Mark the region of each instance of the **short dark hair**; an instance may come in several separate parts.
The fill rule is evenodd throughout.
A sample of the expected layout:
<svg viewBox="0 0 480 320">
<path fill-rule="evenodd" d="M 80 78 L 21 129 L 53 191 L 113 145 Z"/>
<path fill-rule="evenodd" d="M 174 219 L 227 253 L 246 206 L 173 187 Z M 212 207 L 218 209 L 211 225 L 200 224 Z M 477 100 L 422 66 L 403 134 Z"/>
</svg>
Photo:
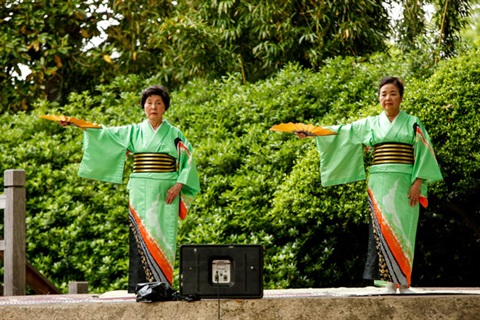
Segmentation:
<svg viewBox="0 0 480 320">
<path fill-rule="evenodd" d="M 401 97 L 403 97 L 404 90 L 404 86 L 403 82 L 400 78 L 391 76 L 385 76 L 380 82 L 378 89 L 378 94 L 380 94 L 380 91 L 383 86 L 387 84 L 394 84 L 398 89 Z"/>
<path fill-rule="evenodd" d="M 142 108 L 144 108 L 144 105 L 148 97 L 152 95 L 159 95 L 162 99 L 165 106 L 165 111 L 168 110 L 170 103 L 170 97 L 168 91 L 164 86 L 158 85 L 152 85 L 144 90 L 142 93 L 141 97 L 141 101 L 140 103 Z"/>
</svg>

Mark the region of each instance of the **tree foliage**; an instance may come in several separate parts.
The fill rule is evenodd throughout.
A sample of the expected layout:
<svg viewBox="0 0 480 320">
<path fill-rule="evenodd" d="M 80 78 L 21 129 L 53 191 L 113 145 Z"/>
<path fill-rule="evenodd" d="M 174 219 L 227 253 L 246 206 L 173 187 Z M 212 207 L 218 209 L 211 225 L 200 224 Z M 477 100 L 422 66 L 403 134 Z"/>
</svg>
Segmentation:
<svg viewBox="0 0 480 320">
<path fill-rule="evenodd" d="M 0 9 L 0 81 L 1 92 L 0 101 L 2 110 L 13 112 L 23 110 L 31 110 L 34 100 L 38 98 L 54 101 L 66 101 L 66 94 L 75 91 L 91 90 L 100 83 L 105 71 L 106 64 L 99 55 L 90 55 L 84 51 L 85 43 L 99 34 L 96 24 L 102 19 L 97 15 L 94 9 L 95 1 L 86 2 L 78 0 L 70 1 L 4 1 Z"/>
<path fill-rule="evenodd" d="M 455 45 L 459 39 L 459 33 L 464 26 L 466 25 L 470 10 L 470 1 L 462 0 L 444 0 L 442 1 L 437 1 L 436 6 L 442 10 L 437 10 L 433 18 L 439 28 L 438 29 L 438 57 L 452 57 L 456 54 Z"/>
<path fill-rule="evenodd" d="M 104 29 L 105 35 L 105 39 L 101 45 L 104 50 L 110 53 L 110 58 L 114 69 L 117 76 L 122 75 L 133 74 L 149 76 L 160 72 L 162 68 L 162 60 L 166 51 L 162 48 L 154 48 L 148 45 L 156 26 L 161 24 L 176 12 L 176 8 L 172 1 L 162 0 L 139 0 L 137 1 L 108 1 L 103 5 L 109 8 L 104 11 L 105 17 L 104 19 L 109 22 Z"/>
<path fill-rule="evenodd" d="M 180 79 L 194 75 L 217 77 L 234 72 L 242 74 L 244 81 L 254 81 L 265 78 L 291 61 L 306 67 L 318 69 L 326 58 L 337 56 L 360 56 L 386 49 L 385 40 L 389 35 L 388 14 L 381 1 L 340 1 L 280 0 L 259 1 L 241 0 L 219 0 L 217 1 L 194 1 L 178 5 L 178 14 L 151 29 L 150 47 L 166 50 L 164 62 L 167 68 L 173 68 L 172 78 Z M 178 65 L 183 66 L 179 71 Z"/>
<path fill-rule="evenodd" d="M 410 0 L 406 1 L 394 1 L 402 4 L 403 16 L 395 25 L 395 30 L 398 40 L 398 44 L 403 51 L 408 52 L 414 50 L 421 50 L 425 48 L 425 42 L 428 43 L 427 48 L 433 49 L 435 62 L 439 60 L 454 56 L 458 50 L 458 45 L 460 38 L 460 33 L 467 23 L 469 15 L 471 14 L 471 5 L 477 1 L 473 0 L 437 0 L 429 1 Z"/>
<path fill-rule="evenodd" d="M 465 27 L 461 32 L 461 38 L 468 44 L 472 44 L 472 46 L 480 46 L 480 1 L 476 0 L 472 6 L 472 10 L 470 16 L 469 14 L 468 23 Z"/>
<path fill-rule="evenodd" d="M 359 57 L 386 50 L 391 36 L 391 22 L 386 9 L 389 4 L 400 1 L 383 1 L 375 0 L 353 1 L 272 0 L 264 1 L 239 0 L 189 1 L 148 0 L 126 1 L 98 0 L 87 1 L 75 0 L 45 0 L 25 1 L 3 0 L 0 10 L 0 110 L 12 112 L 31 110 L 37 98 L 65 103 L 70 92 L 94 91 L 95 86 L 111 82 L 116 76 L 136 74 L 147 78 L 158 75 L 169 88 L 178 88 L 194 78 L 216 79 L 233 74 L 241 74 L 244 83 L 268 78 L 289 63 L 295 63 L 313 70 L 320 70 L 327 58 L 352 56 Z M 431 52 L 429 59 L 450 57 L 456 52 L 455 40 L 469 12 L 471 0 L 437 1 L 402 1 L 404 16 L 399 34 L 400 48 L 406 52 L 413 50 Z M 423 4 L 435 4 L 434 26 L 432 31 L 424 20 Z"/>
</svg>

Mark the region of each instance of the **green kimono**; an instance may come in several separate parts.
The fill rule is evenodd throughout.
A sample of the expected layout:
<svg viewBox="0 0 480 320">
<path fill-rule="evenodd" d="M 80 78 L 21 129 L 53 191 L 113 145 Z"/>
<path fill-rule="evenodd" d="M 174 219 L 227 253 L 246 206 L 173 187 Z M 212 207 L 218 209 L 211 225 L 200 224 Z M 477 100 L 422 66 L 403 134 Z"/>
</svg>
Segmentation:
<svg viewBox="0 0 480 320">
<path fill-rule="evenodd" d="M 78 174 L 82 177 L 103 181 L 117 183 L 122 183 L 127 152 L 137 154 L 160 154 L 175 160 L 176 168 L 175 172 L 132 172 L 128 184 L 130 208 L 129 214 L 130 222 L 130 249 L 129 292 L 134 292 L 137 283 L 144 282 L 164 282 L 172 284 L 176 247 L 176 238 L 178 227 L 178 217 L 185 218 L 189 206 L 200 189 L 198 175 L 193 157 L 193 148 L 184 136 L 181 131 L 164 120 L 160 127 L 155 132 L 147 120 L 139 124 L 117 127 L 97 129 L 88 129 L 84 131 L 84 153 Z M 183 184 L 180 196 L 175 199 L 170 205 L 165 202 L 167 191 L 177 183 Z"/>
<path fill-rule="evenodd" d="M 372 147 L 386 143 L 394 143 L 413 146 L 413 164 L 388 163 L 371 165 L 369 173 L 368 192 L 371 213 L 371 238 L 374 242 L 369 245 L 365 278 L 387 281 L 406 286 L 410 286 L 415 246 L 415 241 L 419 212 L 419 204 L 411 208 L 407 195 L 412 184 L 418 177 L 423 180 L 420 198 L 420 204 L 427 207 L 427 183 L 443 179 L 428 135 L 422 123 L 418 118 L 401 111 L 394 121 L 391 123 L 384 112 L 377 116 L 367 118 L 345 125 L 330 127 L 337 135 L 317 137 L 316 142 L 321 158 L 320 165 L 322 185 L 328 186 L 366 179 L 362 150 L 363 146 Z M 371 271 L 372 266 L 377 272 Z"/>
</svg>

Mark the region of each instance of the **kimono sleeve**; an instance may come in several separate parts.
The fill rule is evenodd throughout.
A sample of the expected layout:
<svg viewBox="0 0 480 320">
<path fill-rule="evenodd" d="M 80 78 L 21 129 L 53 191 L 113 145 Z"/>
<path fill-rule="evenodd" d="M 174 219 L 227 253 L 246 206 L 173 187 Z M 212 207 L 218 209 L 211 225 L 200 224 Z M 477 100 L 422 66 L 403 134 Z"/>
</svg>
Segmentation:
<svg viewBox="0 0 480 320">
<path fill-rule="evenodd" d="M 323 186 L 328 186 L 347 183 L 366 179 L 366 176 L 363 157 L 363 149 L 361 140 L 357 135 L 357 129 L 361 129 L 361 122 L 337 126 L 329 128 L 338 133 L 335 135 L 316 137 L 317 149 L 320 154 L 320 162 L 321 182 Z"/>
<path fill-rule="evenodd" d="M 129 132 L 128 127 L 118 127 L 116 128 L 90 129 L 84 130 L 83 145 L 84 152 L 78 173 L 80 177 L 115 183 L 122 183 L 124 167 L 126 159 Z"/>
<path fill-rule="evenodd" d="M 194 195 L 200 191 L 200 186 L 199 181 L 198 174 L 195 161 L 193 155 L 193 148 L 189 142 L 185 138 L 182 140 L 178 137 L 175 142 L 177 146 L 178 156 L 178 166 L 179 176 L 177 182 L 181 183 L 185 186 L 182 188 L 182 192 L 186 192 Z"/>
<path fill-rule="evenodd" d="M 177 146 L 178 154 L 178 166 L 179 176 L 176 182 L 182 183 L 183 185 L 180 196 L 180 202 L 179 217 L 184 220 L 191 205 L 197 193 L 200 192 L 200 186 L 197 169 L 193 155 L 193 148 L 189 142 L 185 138 L 182 140 L 178 137 L 175 141 Z"/>
<path fill-rule="evenodd" d="M 442 175 L 438 164 L 436 158 L 430 138 L 425 128 L 419 119 L 417 119 L 414 125 L 415 136 L 414 147 L 414 163 L 412 177 L 412 183 L 415 179 L 420 178 L 424 180 L 424 183 L 428 183 L 442 179 Z"/>
</svg>

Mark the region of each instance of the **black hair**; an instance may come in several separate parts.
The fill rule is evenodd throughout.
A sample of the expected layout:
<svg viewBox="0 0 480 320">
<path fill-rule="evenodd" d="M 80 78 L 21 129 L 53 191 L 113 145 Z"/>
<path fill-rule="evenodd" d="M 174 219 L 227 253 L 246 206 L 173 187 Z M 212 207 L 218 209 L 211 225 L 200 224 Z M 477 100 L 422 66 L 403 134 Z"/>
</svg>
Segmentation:
<svg viewBox="0 0 480 320">
<path fill-rule="evenodd" d="M 168 110 L 170 103 L 170 97 L 168 91 L 164 86 L 158 85 L 153 85 L 147 88 L 142 92 L 140 105 L 143 108 L 148 97 L 152 95 L 159 95 L 162 99 L 163 102 L 165 106 L 165 111 Z"/>
<path fill-rule="evenodd" d="M 380 91 L 383 86 L 387 84 L 393 84 L 398 88 L 400 96 L 403 97 L 404 90 L 404 86 L 403 82 L 400 78 L 391 76 L 385 76 L 380 82 L 378 89 L 378 94 L 380 94 Z"/>
</svg>

